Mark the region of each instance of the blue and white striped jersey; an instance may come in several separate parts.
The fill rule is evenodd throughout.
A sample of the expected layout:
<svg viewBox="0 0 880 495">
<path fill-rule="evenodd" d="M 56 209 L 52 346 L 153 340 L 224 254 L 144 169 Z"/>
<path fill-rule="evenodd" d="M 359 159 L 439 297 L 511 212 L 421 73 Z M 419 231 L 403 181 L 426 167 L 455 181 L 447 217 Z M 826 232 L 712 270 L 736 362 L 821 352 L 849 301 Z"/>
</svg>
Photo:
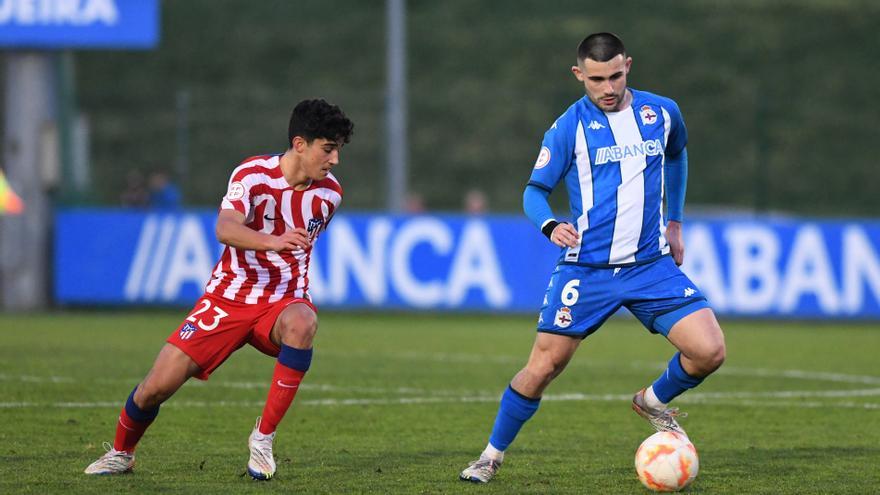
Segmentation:
<svg viewBox="0 0 880 495">
<path fill-rule="evenodd" d="M 581 237 L 579 246 L 565 249 L 560 262 L 601 267 L 645 263 L 668 253 L 669 248 L 665 238 L 665 220 L 663 212 L 665 156 L 677 156 L 687 144 L 687 131 L 677 104 L 669 98 L 630 88 L 633 98 L 631 106 L 618 112 L 603 112 L 585 96 L 568 108 L 545 134 L 541 149 L 528 184 L 550 191 L 563 179 L 569 194 L 572 218 Z"/>
</svg>

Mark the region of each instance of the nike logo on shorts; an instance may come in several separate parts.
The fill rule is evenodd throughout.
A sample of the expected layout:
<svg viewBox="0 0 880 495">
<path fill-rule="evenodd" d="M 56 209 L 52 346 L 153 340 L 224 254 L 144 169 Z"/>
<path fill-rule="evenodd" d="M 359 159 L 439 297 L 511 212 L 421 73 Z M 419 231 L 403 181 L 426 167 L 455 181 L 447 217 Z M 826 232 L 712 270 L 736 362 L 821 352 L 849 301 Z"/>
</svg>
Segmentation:
<svg viewBox="0 0 880 495">
<path fill-rule="evenodd" d="M 279 220 L 282 218 L 278 217 L 273 218 L 268 215 L 264 215 L 264 219 L 270 221 L 274 221 Z"/>
<path fill-rule="evenodd" d="M 276 384 L 281 387 L 286 388 L 294 389 L 298 388 L 298 384 L 291 385 L 283 383 L 280 379 L 276 381 Z"/>
</svg>

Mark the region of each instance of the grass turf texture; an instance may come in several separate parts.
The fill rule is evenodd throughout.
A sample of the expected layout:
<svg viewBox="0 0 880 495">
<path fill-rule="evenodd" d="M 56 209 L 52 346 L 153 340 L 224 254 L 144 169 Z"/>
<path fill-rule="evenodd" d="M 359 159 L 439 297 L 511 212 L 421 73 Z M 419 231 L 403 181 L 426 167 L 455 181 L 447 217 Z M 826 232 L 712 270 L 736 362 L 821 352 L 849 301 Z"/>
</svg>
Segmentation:
<svg viewBox="0 0 880 495">
<path fill-rule="evenodd" d="M 552 384 L 539 411 L 520 433 L 495 481 L 483 487 L 457 481 L 458 472 L 484 448 L 497 407 L 497 400 L 509 379 L 523 365 L 534 337 L 533 318 L 322 313 L 314 363 L 293 406 L 279 428 L 275 449 L 278 471 L 273 481 L 258 484 L 245 475 L 246 441 L 267 392 L 274 361 L 247 346 L 235 354 L 205 384 L 193 380 L 168 402 L 138 448 L 135 474 L 115 477 L 88 477 L 81 471 L 103 452 L 101 441 L 112 441 L 117 413 L 133 385 L 145 374 L 165 338 L 185 314 L 179 312 L 61 313 L 46 316 L 0 314 L 0 493 L 642 493 L 633 468 L 633 451 L 652 430 L 628 408 L 630 394 L 654 379 L 673 351 L 662 337 L 649 335 L 633 320 L 617 319 L 586 340 L 564 374 Z M 880 371 L 876 363 L 880 329 L 867 325 L 725 322 L 729 359 L 720 372 L 676 403 L 691 414 L 683 422 L 700 454 L 701 472 L 687 493 L 871 493 L 880 483 Z"/>
</svg>

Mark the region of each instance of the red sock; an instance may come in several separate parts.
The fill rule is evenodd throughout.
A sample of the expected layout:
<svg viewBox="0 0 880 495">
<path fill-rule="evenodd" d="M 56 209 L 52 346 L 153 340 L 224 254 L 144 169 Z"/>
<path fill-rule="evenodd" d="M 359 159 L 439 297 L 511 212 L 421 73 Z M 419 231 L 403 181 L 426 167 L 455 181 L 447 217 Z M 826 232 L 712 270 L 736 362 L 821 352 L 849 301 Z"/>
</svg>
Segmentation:
<svg viewBox="0 0 880 495">
<path fill-rule="evenodd" d="M 291 368 L 277 362 L 275 366 L 271 384 L 259 428 L 260 433 L 269 434 L 274 432 L 290 406 L 295 396 L 305 372 Z"/>
<path fill-rule="evenodd" d="M 123 407 L 118 420 L 116 434 L 114 441 L 114 449 L 118 451 L 123 451 L 133 453 L 140 439 L 153 420 L 143 421 L 136 421 L 130 418 L 126 412 L 125 406 Z"/>
</svg>

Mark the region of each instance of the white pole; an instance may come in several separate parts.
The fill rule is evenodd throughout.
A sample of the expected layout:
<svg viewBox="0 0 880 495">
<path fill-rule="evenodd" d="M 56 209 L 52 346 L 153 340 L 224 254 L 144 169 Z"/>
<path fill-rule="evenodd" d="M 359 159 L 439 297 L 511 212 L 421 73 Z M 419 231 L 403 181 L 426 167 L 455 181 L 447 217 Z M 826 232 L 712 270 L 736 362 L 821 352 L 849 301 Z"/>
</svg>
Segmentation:
<svg viewBox="0 0 880 495">
<path fill-rule="evenodd" d="M 47 157 L 41 155 L 41 137 L 53 119 L 53 67 L 50 54 L 43 52 L 7 52 L 5 56 L 5 114 L 3 118 L 4 147 L 2 160 L 7 178 L 24 203 L 24 211 L 21 215 L 0 216 L 0 308 L 7 310 L 31 310 L 45 307 L 48 302 L 51 255 L 49 247 L 49 230 L 53 222 L 48 197 L 41 173 L 41 161 Z"/>
<path fill-rule="evenodd" d="M 407 194 L 407 92 L 406 69 L 406 0 L 386 0 L 387 34 L 387 85 L 386 104 L 387 126 L 387 208 L 392 212 L 403 212 L 405 198 Z"/>
</svg>

